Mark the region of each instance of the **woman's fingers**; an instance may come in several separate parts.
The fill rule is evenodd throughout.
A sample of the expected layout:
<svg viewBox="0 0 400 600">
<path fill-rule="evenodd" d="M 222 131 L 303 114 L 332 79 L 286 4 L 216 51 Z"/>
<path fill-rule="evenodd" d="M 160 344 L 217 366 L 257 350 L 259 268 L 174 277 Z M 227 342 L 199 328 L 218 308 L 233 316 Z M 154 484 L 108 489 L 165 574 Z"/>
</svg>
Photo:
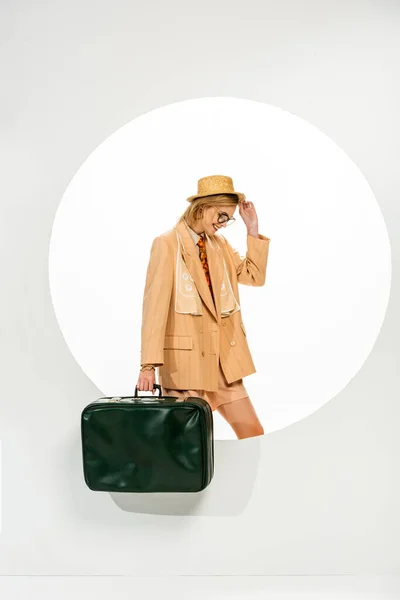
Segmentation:
<svg viewBox="0 0 400 600">
<path fill-rule="evenodd" d="M 139 375 L 137 386 L 138 391 L 151 391 L 154 393 L 155 374 L 154 371 L 146 371 L 142 372 L 142 370 Z"/>
</svg>

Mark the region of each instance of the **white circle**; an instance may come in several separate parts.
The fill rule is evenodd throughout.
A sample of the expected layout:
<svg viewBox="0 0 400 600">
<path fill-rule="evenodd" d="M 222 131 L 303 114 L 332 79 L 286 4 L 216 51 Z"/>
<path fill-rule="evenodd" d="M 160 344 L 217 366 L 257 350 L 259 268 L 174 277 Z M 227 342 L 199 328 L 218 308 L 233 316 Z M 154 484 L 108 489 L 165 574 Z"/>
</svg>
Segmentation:
<svg viewBox="0 0 400 600">
<path fill-rule="evenodd" d="M 54 221 L 49 253 L 49 277 L 52 302 L 65 341 L 80 366 L 104 396 L 133 395 L 139 374 L 143 291 L 151 244 L 155 237 L 172 228 L 188 205 L 185 198 L 196 193 L 198 178 L 219 173 L 233 177 L 235 189 L 244 193 L 256 209 L 260 234 L 271 238 L 265 286 L 257 287 L 239 285 L 241 314 L 257 373 L 242 379 L 266 433 L 286 427 L 312 414 L 341 391 L 363 366 L 378 336 L 387 308 L 391 279 L 390 243 L 382 214 L 370 186 L 357 166 L 330 138 L 309 123 L 291 113 L 263 103 L 228 97 L 212 97 L 184 101 L 153 110 L 121 127 L 93 151 L 75 175 L 62 199 Z M 236 209 L 236 223 L 219 231 L 245 258 L 247 230 Z M 231 427 L 214 411 L 214 434 L 216 439 L 237 439 Z"/>
</svg>

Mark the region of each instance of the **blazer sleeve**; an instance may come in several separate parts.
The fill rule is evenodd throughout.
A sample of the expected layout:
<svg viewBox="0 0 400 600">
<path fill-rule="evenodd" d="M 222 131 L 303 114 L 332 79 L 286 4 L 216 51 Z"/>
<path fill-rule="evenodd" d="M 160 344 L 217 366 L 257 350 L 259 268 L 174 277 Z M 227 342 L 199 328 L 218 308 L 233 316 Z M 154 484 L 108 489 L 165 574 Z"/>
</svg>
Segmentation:
<svg viewBox="0 0 400 600">
<path fill-rule="evenodd" d="M 164 339 L 173 285 L 173 277 L 174 273 L 172 256 L 169 250 L 166 240 L 159 235 L 153 241 L 151 248 L 145 283 L 142 310 L 141 343 L 141 365 L 150 364 L 157 366 L 164 364 Z"/>
<path fill-rule="evenodd" d="M 266 272 L 269 250 L 270 238 L 259 234 L 258 238 L 247 233 L 247 249 L 246 256 L 241 256 L 237 250 L 233 248 L 224 236 L 220 236 L 224 239 L 226 246 L 235 266 L 238 280 L 238 283 L 251 286 L 264 286 L 266 278 Z"/>
</svg>

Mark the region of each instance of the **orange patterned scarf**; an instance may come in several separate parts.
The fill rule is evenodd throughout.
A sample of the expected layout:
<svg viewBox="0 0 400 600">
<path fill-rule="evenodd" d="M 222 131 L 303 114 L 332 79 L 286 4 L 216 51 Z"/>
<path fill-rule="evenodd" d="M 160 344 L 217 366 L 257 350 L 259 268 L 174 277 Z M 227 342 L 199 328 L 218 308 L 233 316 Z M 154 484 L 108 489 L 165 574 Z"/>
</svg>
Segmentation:
<svg viewBox="0 0 400 600">
<path fill-rule="evenodd" d="M 206 252 L 205 245 L 205 241 L 203 235 L 200 235 L 200 237 L 197 243 L 200 249 L 200 258 L 201 262 L 206 278 L 211 294 L 215 304 L 214 294 L 213 293 L 210 276 L 209 273 L 209 269 Z"/>
</svg>

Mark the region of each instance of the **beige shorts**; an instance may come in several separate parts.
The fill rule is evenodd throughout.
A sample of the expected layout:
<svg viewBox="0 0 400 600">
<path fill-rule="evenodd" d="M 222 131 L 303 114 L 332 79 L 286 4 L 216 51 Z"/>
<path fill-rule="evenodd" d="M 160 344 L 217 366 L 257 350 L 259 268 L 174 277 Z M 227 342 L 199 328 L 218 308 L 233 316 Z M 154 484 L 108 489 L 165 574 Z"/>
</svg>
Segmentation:
<svg viewBox="0 0 400 600">
<path fill-rule="evenodd" d="M 190 396 L 200 397 L 206 400 L 210 405 L 213 411 L 221 405 L 235 401 L 249 396 L 242 379 L 240 379 L 229 384 L 228 384 L 222 370 L 220 362 L 219 365 L 219 370 L 218 391 L 214 392 L 202 390 L 179 390 L 162 387 L 162 395 L 176 396 L 184 400 L 185 397 Z"/>
</svg>

